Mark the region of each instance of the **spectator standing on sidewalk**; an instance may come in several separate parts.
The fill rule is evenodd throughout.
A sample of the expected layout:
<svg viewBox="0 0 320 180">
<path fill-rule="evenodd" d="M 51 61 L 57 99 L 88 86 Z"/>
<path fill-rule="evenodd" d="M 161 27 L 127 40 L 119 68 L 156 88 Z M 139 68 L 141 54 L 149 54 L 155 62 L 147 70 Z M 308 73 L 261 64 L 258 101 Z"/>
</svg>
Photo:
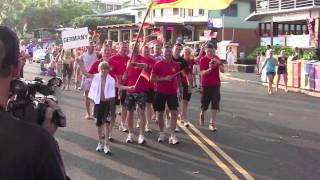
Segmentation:
<svg viewBox="0 0 320 180">
<path fill-rule="evenodd" d="M 224 67 L 223 63 L 218 56 L 215 55 L 215 49 L 212 44 L 207 44 L 206 49 L 206 56 L 205 56 L 200 59 L 201 81 L 201 85 L 203 89 L 203 91 L 201 99 L 201 104 L 200 121 L 200 125 L 204 125 L 205 115 L 205 111 L 209 108 L 210 102 L 211 104 L 211 117 L 209 125 L 209 129 L 212 131 L 216 131 L 217 130 L 216 125 L 216 119 L 217 113 L 220 108 L 219 104 L 221 99 L 220 90 L 221 83 L 220 76 L 220 71 L 224 73 Z"/>
<path fill-rule="evenodd" d="M 266 75 L 268 79 L 268 94 L 272 95 L 272 87 L 275 74 L 275 67 L 276 67 L 278 63 L 277 60 L 273 58 L 273 51 L 271 50 L 268 51 L 267 52 L 267 58 L 262 67 L 262 71 L 263 70 L 265 66 L 266 68 Z"/>
<path fill-rule="evenodd" d="M 285 54 L 285 52 L 283 49 L 280 53 L 280 57 L 278 59 L 278 63 L 277 61 L 278 67 L 277 73 L 278 77 L 277 76 L 276 92 L 278 89 L 278 87 L 281 76 L 282 76 L 283 79 L 285 84 L 285 91 L 288 92 L 287 83 L 287 58 Z"/>
<path fill-rule="evenodd" d="M 235 57 L 234 53 L 231 46 L 230 48 L 229 46 L 227 54 L 228 72 L 234 72 L 234 63 Z"/>
</svg>

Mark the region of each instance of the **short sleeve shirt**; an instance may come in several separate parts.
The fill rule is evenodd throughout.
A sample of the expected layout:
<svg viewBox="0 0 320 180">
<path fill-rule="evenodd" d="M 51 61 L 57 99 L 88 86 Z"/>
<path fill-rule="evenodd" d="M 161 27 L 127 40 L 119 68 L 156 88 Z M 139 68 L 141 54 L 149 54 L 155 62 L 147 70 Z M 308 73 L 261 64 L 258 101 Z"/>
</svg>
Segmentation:
<svg viewBox="0 0 320 180">
<path fill-rule="evenodd" d="M 173 61 L 174 62 L 169 62 L 162 60 L 155 64 L 152 70 L 152 74 L 156 75 L 158 77 L 164 77 L 169 75 L 173 75 L 177 73 L 178 73 L 180 68 L 178 63 Z M 162 94 L 176 94 L 177 92 L 177 79 L 176 77 L 169 81 L 163 81 L 155 83 L 155 91 Z"/>
<path fill-rule="evenodd" d="M 94 51 L 92 54 L 90 54 L 86 52 L 87 53 L 84 53 L 81 57 L 82 61 L 83 59 L 84 66 L 87 72 L 88 70 L 89 72 L 89 69 L 91 66 L 98 58 L 97 59 L 97 55 Z"/>
<path fill-rule="evenodd" d="M 126 92 L 130 93 L 147 92 L 149 89 L 149 83 L 146 79 L 142 78 L 139 79 L 139 77 L 142 71 L 142 69 L 135 67 L 128 67 L 127 71 L 128 75 L 128 80 L 127 85 L 129 86 L 133 86 L 137 83 L 139 83 L 140 84 L 136 87 L 137 88 L 133 90 L 129 90 Z M 132 62 L 141 63 L 146 63 L 145 58 L 141 56 L 135 56 L 137 57 L 133 57 Z"/>
<path fill-rule="evenodd" d="M 202 76 L 201 79 L 201 83 L 202 87 L 209 87 L 216 86 L 220 86 L 221 84 L 219 73 L 219 68 L 217 65 L 210 73 Z M 200 70 L 203 71 L 209 69 L 209 67 L 211 60 L 206 56 L 205 56 L 200 59 Z M 214 59 L 218 61 L 219 63 L 223 63 L 222 62 L 218 56 L 214 55 L 213 58 Z"/>
</svg>

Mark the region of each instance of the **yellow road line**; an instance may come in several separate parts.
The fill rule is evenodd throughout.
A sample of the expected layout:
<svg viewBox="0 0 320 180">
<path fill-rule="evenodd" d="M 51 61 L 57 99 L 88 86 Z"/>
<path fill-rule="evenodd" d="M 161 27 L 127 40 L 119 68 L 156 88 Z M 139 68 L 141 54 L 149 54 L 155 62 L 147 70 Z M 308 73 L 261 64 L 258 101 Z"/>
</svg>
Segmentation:
<svg viewBox="0 0 320 180">
<path fill-rule="evenodd" d="M 184 130 L 188 136 L 202 148 L 216 164 L 223 170 L 230 179 L 235 180 L 239 180 L 239 178 L 229 169 L 227 165 L 222 162 L 212 151 L 199 140 L 196 136 L 192 134 L 190 130 L 189 130 L 180 123 L 182 122 L 178 122 L 178 124 L 180 127 L 180 128 Z"/>
<path fill-rule="evenodd" d="M 243 168 L 228 155 L 217 145 L 211 140 L 208 138 L 193 125 L 190 122 L 189 124 L 190 126 L 193 131 L 197 134 L 207 143 L 212 147 L 226 160 L 239 172 L 247 179 L 250 180 L 254 180 L 254 178 Z"/>
</svg>

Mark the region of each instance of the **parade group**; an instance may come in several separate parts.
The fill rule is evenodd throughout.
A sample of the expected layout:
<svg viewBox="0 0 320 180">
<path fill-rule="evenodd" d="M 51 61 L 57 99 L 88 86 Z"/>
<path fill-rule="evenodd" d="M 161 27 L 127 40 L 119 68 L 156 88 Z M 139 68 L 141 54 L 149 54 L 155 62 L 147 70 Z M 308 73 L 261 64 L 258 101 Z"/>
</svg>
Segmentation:
<svg viewBox="0 0 320 180">
<path fill-rule="evenodd" d="M 201 106 L 199 116 L 199 124 L 204 126 L 206 112 L 211 104 L 211 116 L 209 122 L 209 130 L 216 132 L 216 116 L 219 109 L 220 97 L 220 79 L 219 72 L 224 72 L 224 64 L 215 53 L 215 46 L 208 42 L 192 48 L 179 43 L 171 44 L 155 40 L 148 43 L 141 42 L 133 43 L 126 42 L 114 43 L 109 39 L 102 43 L 96 43 L 90 42 L 90 46 L 74 49 L 64 49 L 62 45 L 52 49 L 55 58 L 48 65 L 48 75 L 62 77 L 63 81 L 62 90 L 70 90 L 70 84 L 74 79 L 75 89 L 84 91 L 86 115 L 84 119 L 95 120 L 98 130 L 98 143 L 96 150 L 107 154 L 111 154 L 109 141 L 112 141 L 112 131 L 117 115 L 120 115 L 119 131 L 128 132 L 126 143 L 134 143 L 134 119 L 138 119 L 136 126 L 139 130 L 137 142 L 141 144 L 145 143 L 144 132 L 151 132 L 150 124 L 154 121 L 158 124 L 160 132 L 158 139 L 159 143 L 166 142 L 165 129 L 168 129 L 170 136 L 168 142 L 174 145 L 179 143 L 176 133 L 180 130 L 177 125 L 178 119 L 186 128 L 190 125 L 188 117 L 188 104 L 191 98 L 191 94 L 196 92 L 201 94 Z M 95 104 L 91 113 L 90 103 Z M 117 105 L 121 107 L 116 114 Z"/>
</svg>

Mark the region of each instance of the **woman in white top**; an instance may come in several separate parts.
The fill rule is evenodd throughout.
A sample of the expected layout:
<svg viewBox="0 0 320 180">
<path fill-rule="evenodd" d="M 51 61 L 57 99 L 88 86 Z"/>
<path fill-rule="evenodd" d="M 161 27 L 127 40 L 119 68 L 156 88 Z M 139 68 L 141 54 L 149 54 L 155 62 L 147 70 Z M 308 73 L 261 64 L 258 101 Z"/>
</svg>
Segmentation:
<svg viewBox="0 0 320 180">
<path fill-rule="evenodd" d="M 234 66 L 234 62 L 235 56 L 232 50 L 232 47 L 229 47 L 228 50 L 227 54 L 228 72 L 232 72 L 235 71 Z"/>
</svg>

